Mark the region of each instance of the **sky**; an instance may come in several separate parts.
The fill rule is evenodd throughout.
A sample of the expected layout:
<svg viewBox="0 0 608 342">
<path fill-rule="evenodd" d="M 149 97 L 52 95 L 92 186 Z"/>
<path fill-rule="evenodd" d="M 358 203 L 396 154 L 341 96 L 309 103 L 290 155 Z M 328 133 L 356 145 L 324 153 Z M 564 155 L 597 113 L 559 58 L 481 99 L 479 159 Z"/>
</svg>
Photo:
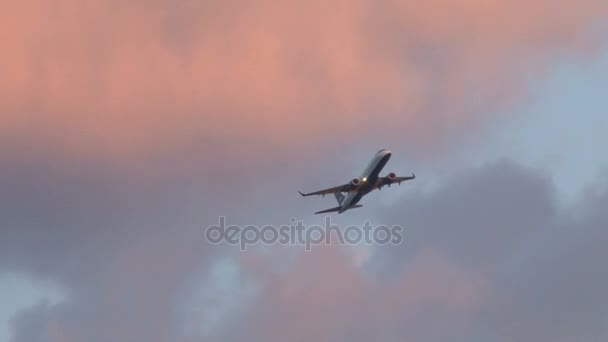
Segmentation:
<svg viewBox="0 0 608 342">
<path fill-rule="evenodd" d="M 607 2 L 598 0 L 564 1 L 534 0 L 336 1 L 118 1 L 9 1 L 0 12 L 0 207 L 0 342 L 169 341 L 444 341 L 604 341 L 608 336 L 607 251 L 608 158 L 601 147 L 608 146 L 608 101 L 603 90 L 608 88 Z M 331 218 L 340 225 L 371 223 L 404 226 L 404 243 L 391 246 L 319 246 L 307 252 L 302 246 L 257 246 L 246 251 L 205 241 L 204 230 L 224 216 L 232 224 L 287 224 L 292 217 L 313 225 L 324 221 L 312 212 L 334 206 L 334 198 L 302 198 L 296 193 L 341 184 L 360 175 L 373 153 L 386 146 L 394 153 L 384 172 L 418 176 L 414 181 L 367 195 L 363 207 Z"/>
</svg>

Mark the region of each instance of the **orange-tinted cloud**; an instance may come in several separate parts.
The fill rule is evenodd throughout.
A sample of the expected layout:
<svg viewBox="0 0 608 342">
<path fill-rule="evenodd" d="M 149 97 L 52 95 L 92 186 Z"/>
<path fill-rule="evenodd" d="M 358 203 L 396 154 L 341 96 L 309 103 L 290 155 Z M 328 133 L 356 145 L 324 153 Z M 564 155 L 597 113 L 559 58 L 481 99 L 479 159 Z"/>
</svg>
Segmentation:
<svg viewBox="0 0 608 342">
<path fill-rule="evenodd" d="M 201 156 L 219 147 L 246 146 L 251 149 L 288 147 L 305 151 L 335 140 L 335 135 L 360 133 L 372 127 L 382 128 L 389 137 L 404 135 L 423 146 L 433 146 L 445 132 L 473 127 L 483 115 L 519 99 L 524 91 L 527 73 L 562 51 L 584 52 L 596 46 L 594 31 L 608 13 L 604 0 L 585 0 L 574 2 L 542 0 L 530 1 L 453 0 L 415 1 L 246 1 L 92 1 L 60 0 L 51 2 L 30 0 L 6 3 L 0 14 L 0 47 L 3 51 L 0 66 L 0 132 L 3 145 L 29 149 L 54 148 L 67 153 L 120 161 L 159 156 L 196 145 Z M 315 142 L 288 139 L 298 134 L 317 137 Z"/>
</svg>

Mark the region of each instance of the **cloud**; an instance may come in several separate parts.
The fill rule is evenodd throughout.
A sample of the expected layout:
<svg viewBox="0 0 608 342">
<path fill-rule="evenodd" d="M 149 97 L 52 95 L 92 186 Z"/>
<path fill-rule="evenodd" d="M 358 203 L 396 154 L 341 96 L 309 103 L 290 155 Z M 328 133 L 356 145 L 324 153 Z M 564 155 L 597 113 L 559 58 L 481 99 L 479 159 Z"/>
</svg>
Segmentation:
<svg viewBox="0 0 608 342">
<path fill-rule="evenodd" d="M 475 314 L 484 295 L 484 280 L 482 276 L 465 270 L 433 249 L 422 250 L 399 278 L 391 282 L 381 282 L 363 275 L 353 262 L 339 246 L 322 246 L 310 252 L 301 252 L 286 273 L 266 279 L 266 287 L 259 297 L 255 310 L 240 333 L 238 340 L 273 341 L 286 338 L 296 341 L 322 340 L 329 341 L 357 340 L 363 336 L 379 339 L 391 339 L 398 334 L 402 337 L 415 337 L 424 331 L 445 337 L 452 335 L 452 329 L 458 329 L 467 321 L 465 317 Z M 430 319 L 439 323 L 431 329 L 423 323 Z M 403 334 L 403 325 L 413 328 L 416 332 Z"/>
<path fill-rule="evenodd" d="M 0 18 L 3 46 L 0 129 L 5 145 L 35 151 L 47 146 L 68 155 L 87 156 L 125 164 L 170 157 L 195 146 L 201 155 L 211 155 L 218 149 L 229 155 L 239 148 L 280 151 L 291 149 L 305 154 L 335 141 L 334 136 L 346 132 L 357 136 L 371 127 L 381 127 L 390 142 L 418 142 L 419 149 L 440 146 L 446 135 L 467 131 L 482 123 L 487 114 L 522 100 L 529 75 L 565 55 L 588 55 L 601 43 L 599 27 L 608 12 L 604 1 L 593 0 L 556 4 L 550 0 L 497 2 L 481 0 L 433 1 L 422 4 L 410 1 L 296 1 L 278 4 L 266 1 L 143 2 L 93 1 L 84 6 L 75 0 L 63 0 L 52 3 L 32 0 L 7 5 Z M 293 139 L 302 135 L 316 139 Z"/>
<path fill-rule="evenodd" d="M 608 199 L 606 189 L 598 187 L 579 202 L 576 209 L 557 209 L 554 187 L 540 171 L 526 169 L 506 159 L 474 169 L 450 180 L 431 194 L 410 193 L 406 198 L 385 213 L 388 220 L 406 225 L 405 244 L 399 247 L 377 249 L 378 258 L 388 274 L 394 274 L 396 269 L 408 269 L 412 259 L 422 250 L 433 248 L 445 253 L 451 261 L 469 271 L 486 277 L 491 297 L 485 297 L 479 309 L 480 314 L 469 321 L 470 327 L 453 337 L 457 340 L 551 340 L 566 341 L 574 339 L 594 340 L 606 334 L 605 319 L 608 315 L 608 305 L 603 298 L 603 290 L 608 284 L 608 277 L 601 264 L 608 255 L 603 247 L 608 236 L 603 228 L 608 225 L 608 217 L 599 205 Z"/>
<path fill-rule="evenodd" d="M 443 182 L 439 189 L 430 197 L 421 193 L 410 193 L 407 202 L 398 204 L 388 212 L 384 219 L 400 224 L 407 222 L 405 250 L 413 250 L 431 244 L 440 248 L 470 267 L 492 269 L 500 262 L 506 258 L 520 242 L 534 237 L 545 227 L 553 224 L 557 214 L 555 191 L 543 171 L 526 169 L 508 160 L 502 160 L 484 165 L 478 169 L 468 170 Z"/>
<path fill-rule="evenodd" d="M 58 286 L 65 295 L 65 301 L 54 304 L 42 304 L 17 315 L 13 320 L 13 341 L 64 341 L 64 336 L 70 336 L 70 341 L 103 341 L 109 339 L 129 340 L 143 338 L 150 340 L 173 340 L 177 332 L 175 320 L 175 298 L 182 289 L 206 271 L 209 264 L 220 253 L 212 246 L 206 244 L 202 232 L 203 217 L 210 217 L 208 210 L 214 210 L 212 200 L 196 202 L 183 193 L 183 188 L 165 184 L 151 187 L 144 184 L 134 184 L 127 178 L 106 173 L 100 175 L 95 166 L 37 158 L 35 164 L 11 162 L 0 177 L 0 186 L 3 190 L 0 199 L 1 232 L 0 247 L 0 271 L 28 275 L 36 279 L 45 279 Z"/>
<path fill-rule="evenodd" d="M 376 221 L 406 226 L 405 243 L 399 246 L 377 248 L 363 269 L 338 246 L 319 247 L 310 252 L 296 252 L 293 261 L 274 270 L 277 262 L 283 263 L 291 253 L 279 249 L 266 251 L 266 257 L 253 251 L 241 256 L 241 280 L 246 280 L 260 289 L 253 302 L 243 303 L 234 322 L 231 314 L 222 316 L 227 322 L 210 337 L 221 340 L 321 339 L 331 341 L 403 338 L 433 340 L 505 340 L 511 338 L 545 340 L 593 339 L 605 335 L 603 320 L 608 314 L 602 295 L 608 280 L 603 269 L 606 217 L 602 205 L 607 199 L 606 190 L 598 187 L 585 198 L 574 211 L 555 208 L 555 190 L 543 173 L 503 160 L 470 170 L 447 180 L 431 194 L 411 192 L 393 207 L 377 213 Z M 15 269 L 57 279 L 69 289 L 66 302 L 53 305 L 41 304 L 19 314 L 13 319 L 14 341 L 49 340 L 99 341 L 108 339 L 189 340 L 197 338 L 180 331 L 176 303 L 188 297 L 185 288 L 196 288 L 196 280 L 206 276 L 209 263 L 224 253 L 204 244 L 199 230 L 187 228 L 191 219 L 197 220 L 190 210 L 182 211 L 164 201 L 158 206 L 133 193 L 142 209 L 121 214 L 124 225 L 109 224 L 110 231 L 104 234 L 102 225 L 56 225 L 48 228 L 61 236 L 62 245 L 39 249 L 24 259 L 8 245 L 33 243 L 26 236 L 11 235 L 2 250 Z M 40 225 L 32 236 L 40 236 L 48 226 Z M 75 236 L 75 226 L 87 231 Z M 44 266 L 32 267 L 37 262 L 45 261 Z M 22 220 L 19 227 L 29 227 Z"/>
<path fill-rule="evenodd" d="M 605 2 L 587 0 L 571 3 L 466 0 L 425 2 L 317 1 L 281 3 L 241 1 L 90 1 L 85 4 L 72 0 L 49 2 L 29 0 L 7 4 L 0 15 L 2 57 L 0 87 L 0 271 L 22 273 L 50 279 L 66 289 L 66 303 L 38 305 L 14 316 L 14 341 L 189 340 L 181 334 L 173 311 L 185 288 L 195 288 L 214 260 L 230 253 L 204 243 L 200 229 L 205 223 L 214 224 L 220 212 L 239 222 L 274 220 L 302 209 L 284 195 L 293 192 L 293 180 L 310 175 L 310 165 L 321 160 L 319 149 L 329 156 L 355 147 L 341 137 L 357 137 L 388 145 L 414 143 L 421 154 L 440 147 L 452 135 L 473 133 L 489 116 L 524 99 L 527 79 L 564 56 L 589 56 L 603 41 L 596 31 L 606 14 Z M 565 222 L 553 206 L 553 192 L 544 177 L 507 163 L 471 171 L 476 175 L 447 181 L 437 193 L 407 201 L 403 216 L 386 213 L 384 217 L 428 229 L 409 233 L 406 249 L 377 252 L 373 260 L 383 260 L 388 279 L 365 277 L 336 247 L 302 255 L 280 279 L 268 280 L 263 269 L 251 271 L 263 286 L 255 317 L 243 317 L 243 330 L 234 328 L 232 337 L 275 339 L 278 332 L 297 339 L 302 323 L 308 330 L 302 335 L 334 340 L 380 336 L 443 337 L 457 330 L 462 336 L 486 336 L 479 322 L 485 321 L 494 333 L 523 317 L 557 329 L 543 311 L 528 307 L 528 296 L 556 306 L 554 298 L 572 294 L 573 282 L 551 269 L 558 252 L 535 240 L 553 226 L 601 227 L 605 220 L 600 211 L 605 195 L 589 200 L 582 221 Z M 563 253 L 595 270 L 595 258 L 604 254 L 593 242 L 604 236 L 595 228 L 592 241 L 583 228 L 579 242 L 594 246 L 586 256 L 561 236 Z M 497 282 L 511 275 L 518 253 L 536 255 L 542 255 L 538 263 L 522 264 L 510 284 Z M 595 294 L 604 280 L 601 271 L 595 279 L 585 272 L 576 275 L 590 286 L 580 290 Z M 535 269 L 547 270 L 559 285 L 554 293 L 543 291 L 545 279 L 536 279 Z M 603 308 L 598 305 L 587 318 L 594 337 Z M 571 303 L 582 312 L 593 304 L 576 296 Z M 572 336 L 580 335 L 584 325 L 561 325 Z M 525 325 L 521 336 L 539 336 L 536 327 Z M 539 288 L 525 289 L 517 279 L 537 281 Z M 511 300 L 503 312 L 491 305 Z M 439 317 L 440 325 L 428 325 Z"/>
<path fill-rule="evenodd" d="M 597 340 L 606 334 L 605 322 L 608 312 L 604 291 L 608 283 L 608 274 L 603 271 L 603 261 L 608 256 L 605 248 L 608 217 L 601 206 L 608 198 L 606 189 L 597 187 L 578 203 L 577 209 L 557 209 L 554 186 L 540 170 L 528 169 L 508 160 L 499 160 L 452 177 L 432 193 L 410 193 L 392 207 L 378 213 L 377 219 L 406 226 L 405 243 L 395 247 L 376 247 L 368 264 L 363 268 L 339 246 L 321 246 L 310 252 L 300 252 L 283 272 L 271 272 L 280 254 L 271 254 L 254 262 L 246 261 L 243 266 L 263 288 L 248 317 L 238 322 L 239 329 L 228 329 L 217 339 L 258 341 L 291 340 L 355 341 L 404 339 L 438 341 L 448 338 L 458 341 L 496 341 L 529 340 L 544 341 Z"/>
</svg>

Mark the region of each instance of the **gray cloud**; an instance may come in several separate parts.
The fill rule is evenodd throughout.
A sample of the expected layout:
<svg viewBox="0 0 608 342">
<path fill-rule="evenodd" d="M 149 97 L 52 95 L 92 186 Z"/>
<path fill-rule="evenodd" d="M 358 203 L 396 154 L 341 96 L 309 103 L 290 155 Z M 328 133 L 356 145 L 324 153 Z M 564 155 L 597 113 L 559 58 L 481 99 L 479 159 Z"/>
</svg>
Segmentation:
<svg viewBox="0 0 608 342">
<path fill-rule="evenodd" d="M 243 330 L 230 329 L 230 339 L 276 339 L 283 335 L 300 336 L 290 330 L 298 327 L 283 310 L 316 310 L 315 298 L 323 299 L 329 313 L 340 316 L 345 308 L 353 313 L 339 320 L 339 331 L 332 324 L 319 326 L 320 334 L 327 328 L 333 341 L 379 336 L 386 339 L 405 338 L 439 340 L 449 336 L 456 340 L 570 340 L 582 337 L 592 341 L 605 333 L 608 302 L 603 299 L 608 277 L 601 263 L 607 256 L 605 247 L 608 217 L 603 210 L 608 194 L 600 188 L 580 201 L 575 209 L 557 209 L 554 186 L 540 170 L 530 170 L 505 159 L 444 179 L 439 188 L 428 194 L 402 187 L 405 196 L 392 207 L 376 213 L 374 221 L 406 226 L 405 245 L 378 249 L 370 262 L 372 289 L 357 269 L 335 272 L 349 264 L 333 252 L 291 265 L 294 278 L 266 278 L 265 272 L 253 272 L 261 287 L 269 284 L 248 315 L 238 318 Z M 194 288 L 210 262 L 225 253 L 203 244 L 201 222 L 215 219 L 214 213 L 236 203 L 216 202 L 202 191 L 218 191 L 215 186 L 203 186 L 195 204 L 189 179 L 175 179 L 165 185 L 144 186 L 141 182 L 97 175 L 80 164 L 69 164 L 68 172 L 53 172 L 52 162 L 29 167 L 12 162 L 13 173 L 4 175 L 1 183 L 4 188 L 12 187 L 12 196 L 3 195 L 2 269 L 51 278 L 68 289 L 68 301 L 54 305 L 40 304 L 13 317 L 14 341 L 78 341 L 133 340 L 168 341 L 196 339 L 181 333 L 175 312 L 177 299 L 188 298 L 183 289 Z M 278 195 L 304 175 L 301 170 L 266 188 L 267 195 L 256 194 L 245 187 L 236 209 L 227 211 L 236 221 L 282 219 L 278 214 L 268 216 L 268 207 L 296 212 L 302 202 L 281 201 Z M 288 284 L 301 282 L 311 285 L 314 293 L 296 284 L 296 292 L 308 301 L 277 299 Z M 258 196 L 264 198 L 239 214 L 242 203 Z M 263 177 L 261 173 L 245 170 L 235 172 Z M 342 296 L 338 296 L 343 285 L 353 287 Z M 239 191 L 239 184 L 226 187 L 229 192 Z M 352 212 L 357 218 L 365 212 Z"/>
<path fill-rule="evenodd" d="M 14 341 L 50 341 L 79 340 L 86 341 L 131 340 L 169 341 L 178 336 L 174 319 L 176 292 L 203 272 L 215 251 L 204 242 L 201 223 L 214 205 L 208 198 L 205 202 L 192 201 L 188 181 L 177 187 L 175 178 L 166 184 L 152 184 L 119 174 L 113 174 L 107 167 L 58 158 L 53 158 L 23 155 L 18 158 L 10 158 L 4 155 L 3 163 L 5 172 L 0 176 L 0 187 L 3 191 L 0 197 L 0 272 L 23 273 L 39 278 L 50 279 L 66 292 L 66 301 L 58 304 L 41 304 L 18 314 L 13 320 Z"/>
<path fill-rule="evenodd" d="M 377 252 L 389 273 L 405 269 L 412 258 L 423 248 L 432 246 L 445 252 L 458 264 L 487 276 L 490 282 L 490 294 L 485 298 L 478 316 L 470 320 L 470 327 L 452 336 L 455 340 L 514 341 L 530 340 L 545 341 L 600 340 L 606 333 L 608 309 L 605 292 L 608 287 L 608 273 L 603 265 L 608 255 L 605 245 L 608 240 L 608 216 L 603 208 L 608 201 L 608 193 L 604 188 L 581 200 L 577 210 L 556 208 L 555 188 L 540 171 L 526 169 L 512 162 L 503 160 L 470 171 L 448 181 L 432 194 L 411 193 L 384 214 L 388 220 L 409 226 L 404 246 L 390 249 L 383 248 Z"/>
</svg>

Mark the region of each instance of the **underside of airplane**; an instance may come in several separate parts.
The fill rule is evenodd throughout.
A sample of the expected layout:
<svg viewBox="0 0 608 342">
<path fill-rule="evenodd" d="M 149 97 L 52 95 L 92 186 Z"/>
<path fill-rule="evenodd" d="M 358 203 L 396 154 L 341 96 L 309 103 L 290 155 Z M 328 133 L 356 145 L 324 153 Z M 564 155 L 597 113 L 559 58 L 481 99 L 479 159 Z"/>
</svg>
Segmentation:
<svg viewBox="0 0 608 342">
<path fill-rule="evenodd" d="M 335 212 L 342 213 L 347 210 L 362 207 L 362 205 L 358 203 L 362 197 L 374 190 L 397 183 L 399 185 L 403 182 L 410 180 L 415 179 L 415 173 L 410 176 L 400 177 L 392 172 L 384 177 L 379 177 L 380 173 L 392 155 L 392 152 L 386 149 L 381 149 L 376 153 L 368 166 L 363 173 L 361 177 L 352 179 L 349 183 L 309 193 L 303 193 L 299 191 L 300 195 L 305 196 L 319 195 L 324 196 L 330 194 L 334 194 L 339 206 L 327 209 L 316 212 L 315 214 Z"/>
</svg>

